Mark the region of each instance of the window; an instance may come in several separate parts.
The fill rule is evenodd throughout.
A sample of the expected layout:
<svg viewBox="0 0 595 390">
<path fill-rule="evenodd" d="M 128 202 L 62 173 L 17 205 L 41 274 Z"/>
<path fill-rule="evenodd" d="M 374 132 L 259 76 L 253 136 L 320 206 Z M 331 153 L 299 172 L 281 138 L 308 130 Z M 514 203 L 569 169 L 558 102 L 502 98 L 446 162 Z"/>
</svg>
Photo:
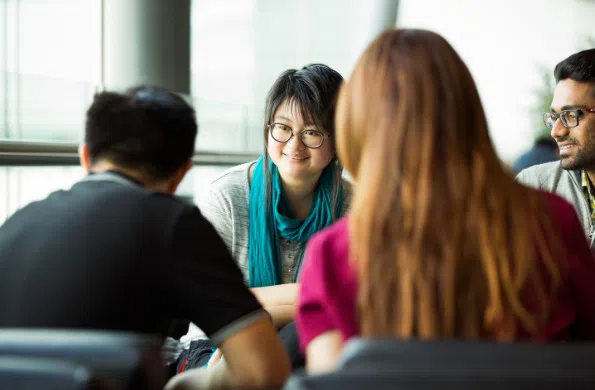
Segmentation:
<svg viewBox="0 0 595 390">
<path fill-rule="evenodd" d="M 284 71 L 290 68 L 300 68 L 309 63 L 323 63 L 338 71 L 346 78 L 364 46 L 382 29 L 394 26 L 396 15 L 396 2 L 392 0 L 220 0 L 192 0 L 191 43 L 192 94 L 195 99 L 200 127 L 198 146 L 208 150 L 228 150 L 261 153 L 263 146 L 263 127 L 264 107 L 266 95 L 276 78 Z"/>
<path fill-rule="evenodd" d="M 80 141 L 84 113 L 95 89 L 100 71 L 100 0 L 5 0 L 0 3 L 0 58 L 0 138 L 24 140 Z"/>
<path fill-rule="evenodd" d="M 12 214 L 32 201 L 43 199 L 52 192 L 61 189 L 67 189 L 86 175 L 82 167 L 68 167 L 0 167 L 0 215 L 0 225 Z M 224 166 L 195 166 L 189 171 L 179 187 L 176 195 L 188 201 L 199 205 L 205 198 L 211 182 L 228 168 Z"/>
</svg>

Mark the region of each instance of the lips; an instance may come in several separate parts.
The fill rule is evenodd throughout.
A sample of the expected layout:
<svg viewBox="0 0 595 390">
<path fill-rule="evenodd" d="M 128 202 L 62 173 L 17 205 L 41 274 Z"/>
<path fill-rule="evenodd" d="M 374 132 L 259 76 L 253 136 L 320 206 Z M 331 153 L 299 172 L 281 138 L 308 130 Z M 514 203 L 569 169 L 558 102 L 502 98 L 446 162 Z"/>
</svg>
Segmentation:
<svg viewBox="0 0 595 390">
<path fill-rule="evenodd" d="M 576 144 L 572 143 L 560 143 L 558 144 L 559 150 L 559 154 L 561 158 L 563 158 L 572 154 L 573 153 L 575 153 L 574 150 L 577 146 Z"/>
<path fill-rule="evenodd" d="M 298 161 L 302 161 L 307 159 L 309 157 L 305 156 L 295 155 L 290 155 L 284 154 L 284 156 L 292 160 Z"/>
</svg>

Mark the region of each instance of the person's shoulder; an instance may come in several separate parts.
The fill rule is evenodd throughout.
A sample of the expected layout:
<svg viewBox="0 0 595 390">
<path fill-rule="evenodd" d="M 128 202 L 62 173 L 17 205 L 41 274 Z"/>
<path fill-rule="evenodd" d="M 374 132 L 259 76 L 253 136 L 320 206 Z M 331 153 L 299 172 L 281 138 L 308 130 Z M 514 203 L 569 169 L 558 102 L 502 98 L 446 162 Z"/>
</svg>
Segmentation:
<svg viewBox="0 0 595 390">
<path fill-rule="evenodd" d="M 250 167 L 254 164 L 254 160 L 231 168 L 225 171 L 211 182 L 211 192 L 219 192 L 228 193 L 232 190 L 237 189 L 247 190 L 249 188 L 248 177 Z"/>
<path fill-rule="evenodd" d="M 33 201 L 16 210 L 8 216 L 4 222 L 0 224 L 0 228 L 6 228 L 15 224 L 19 224 L 25 221 L 33 221 L 37 220 L 45 214 L 51 209 L 55 207 L 56 202 L 55 200 L 68 191 L 66 190 L 59 190 L 51 193 L 45 198 Z M 65 208 L 67 202 L 63 202 Z"/>
<path fill-rule="evenodd" d="M 334 223 L 314 234 L 310 239 L 308 243 L 308 247 L 310 251 L 322 251 L 329 255 L 343 255 L 347 253 L 349 245 L 349 229 L 348 231 L 349 220 L 348 216 L 344 216 Z"/>
<path fill-rule="evenodd" d="M 563 236 L 573 236 L 576 234 L 582 236 L 589 231 L 583 231 L 584 228 L 581 223 L 574 206 L 569 201 L 557 194 L 545 190 L 535 189 L 531 189 L 531 191 L 536 191 L 543 201 L 541 205 L 543 212 L 550 215 L 552 226 Z"/>
<path fill-rule="evenodd" d="M 162 232 L 168 237 L 172 237 L 171 234 L 182 234 L 185 238 L 186 234 L 192 234 L 194 241 L 198 240 L 202 242 L 202 240 L 205 236 L 205 231 L 210 231 L 213 227 L 199 208 L 193 202 L 167 194 L 158 192 L 154 192 L 143 199 L 143 208 L 142 212 L 144 229 L 153 232 Z"/>
<path fill-rule="evenodd" d="M 553 220 L 555 226 L 567 226 L 577 218 L 575 208 L 572 204 L 562 197 L 554 193 L 546 191 L 536 190 L 545 201 L 547 206 L 547 210 L 549 210 L 552 216 Z"/>
<path fill-rule="evenodd" d="M 348 216 L 344 216 L 332 224 L 314 234 L 311 239 L 322 240 L 331 240 L 339 238 L 343 236 L 348 232 L 348 228 L 349 220 Z"/>
<path fill-rule="evenodd" d="M 249 161 L 251 162 L 244 163 L 230 168 L 225 171 L 213 180 L 213 184 L 218 183 L 227 183 L 236 181 L 240 179 L 247 179 L 248 172 L 250 168 L 254 163 L 254 161 Z"/>
<path fill-rule="evenodd" d="M 313 235 L 308 242 L 306 249 L 306 260 L 304 265 L 303 276 L 304 281 L 310 278 L 317 279 L 322 278 L 324 281 L 324 289 L 333 289 L 338 286 L 342 286 L 353 277 L 349 259 L 349 233 L 348 228 L 349 220 L 346 216 L 338 220 L 338 221 Z"/>
<path fill-rule="evenodd" d="M 561 168 L 560 161 L 553 161 L 535 165 L 524 169 L 520 172 L 527 172 L 540 175 L 557 172 L 556 171 Z"/>
<path fill-rule="evenodd" d="M 190 200 L 183 199 L 166 193 L 156 191 L 149 193 L 141 199 L 138 203 L 141 208 L 139 216 L 141 215 L 146 226 L 144 227 L 159 230 L 157 231 L 172 229 L 181 222 L 194 224 L 198 223 L 200 224 L 204 222 L 204 217 L 196 205 Z"/>
<path fill-rule="evenodd" d="M 562 169 L 559 161 L 550 162 L 536 165 L 527 168 L 522 170 L 517 176 L 517 180 L 525 184 L 542 185 L 554 179 L 558 173 Z"/>
</svg>

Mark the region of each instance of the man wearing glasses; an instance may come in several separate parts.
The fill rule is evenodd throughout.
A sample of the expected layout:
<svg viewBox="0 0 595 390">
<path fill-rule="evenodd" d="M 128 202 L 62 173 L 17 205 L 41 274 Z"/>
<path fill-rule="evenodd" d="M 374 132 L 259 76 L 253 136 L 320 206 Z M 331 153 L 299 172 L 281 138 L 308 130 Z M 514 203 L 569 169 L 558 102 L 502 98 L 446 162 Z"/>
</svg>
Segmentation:
<svg viewBox="0 0 595 390">
<path fill-rule="evenodd" d="M 538 165 L 521 171 L 517 177 L 520 182 L 530 186 L 558 193 L 573 204 L 582 222 L 586 234 L 589 239 L 592 251 L 595 252 L 595 91 L 595 48 L 576 53 L 562 61 L 555 67 L 554 73 L 556 86 L 550 112 L 544 113 L 544 120 L 558 146 L 560 153 L 560 161 Z"/>
</svg>

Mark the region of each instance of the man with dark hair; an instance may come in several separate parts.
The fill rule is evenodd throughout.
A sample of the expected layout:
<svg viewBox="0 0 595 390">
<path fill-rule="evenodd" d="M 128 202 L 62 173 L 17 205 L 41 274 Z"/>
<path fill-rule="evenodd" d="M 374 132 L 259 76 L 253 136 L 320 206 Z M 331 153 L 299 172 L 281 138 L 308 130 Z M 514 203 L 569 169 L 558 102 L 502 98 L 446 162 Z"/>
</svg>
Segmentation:
<svg viewBox="0 0 595 390">
<path fill-rule="evenodd" d="M 221 350 L 226 360 L 204 372 L 201 379 L 221 383 L 252 386 L 281 385 L 289 371 L 289 360 L 268 315 L 244 284 L 242 275 L 224 244 L 210 223 L 205 220 L 197 208 L 172 197 L 191 165 L 197 131 L 194 111 L 181 97 L 159 88 L 143 86 L 121 93 L 104 92 L 96 95 L 87 113 L 84 143 L 79 147 L 80 161 L 88 175 L 68 190 L 54 192 L 45 199 L 28 205 L 11 216 L 0 229 L 0 322 L 0 327 L 74 328 L 112 330 L 165 334 L 171 319 L 184 318 L 197 323 Z"/>
<path fill-rule="evenodd" d="M 517 177 L 520 182 L 538 188 L 558 193 L 572 203 L 582 221 L 586 235 L 590 240 L 592 251 L 595 251 L 595 174 L 595 48 L 576 53 L 557 64 L 554 71 L 556 86 L 550 112 L 544 113 L 545 124 L 551 129 L 551 135 L 558 145 L 560 161 L 538 165 L 521 171 Z"/>
</svg>

